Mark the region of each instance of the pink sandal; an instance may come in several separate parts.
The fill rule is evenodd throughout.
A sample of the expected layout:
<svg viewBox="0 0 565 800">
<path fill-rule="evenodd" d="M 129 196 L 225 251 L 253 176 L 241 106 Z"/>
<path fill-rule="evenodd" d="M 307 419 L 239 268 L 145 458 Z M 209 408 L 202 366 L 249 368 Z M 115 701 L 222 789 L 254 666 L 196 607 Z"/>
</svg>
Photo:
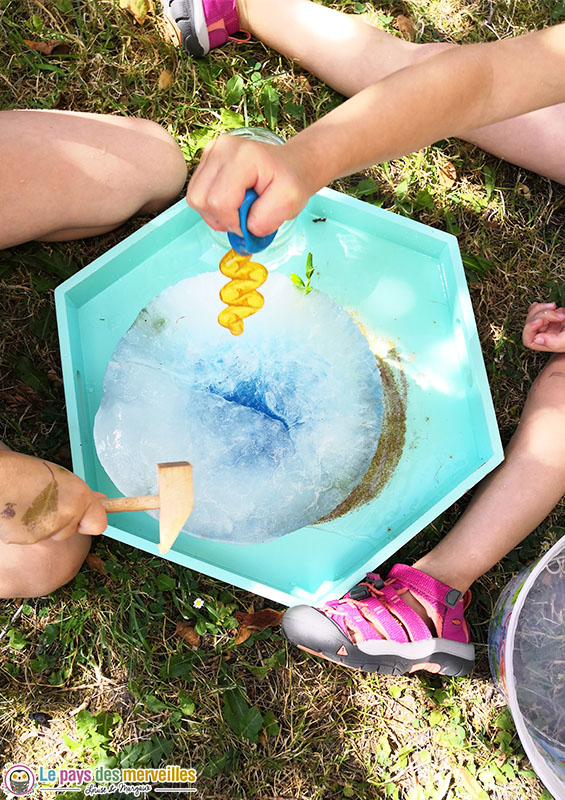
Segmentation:
<svg viewBox="0 0 565 800">
<path fill-rule="evenodd" d="M 185 52 L 194 57 L 201 57 L 207 55 L 209 51 L 224 44 L 229 40 L 246 41 L 250 40 L 250 34 L 240 30 L 236 4 L 236 0 L 162 0 L 163 10 L 166 19 L 174 29 L 177 37 Z"/>
<path fill-rule="evenodd" d="M 371 573 L 341 599 L 328 602 L 320 609 L 303 605 L 290 608 L 283 617 L 282 630 L 286 638 L 303 650 L 341 664 L 365 671 L 398 675 L 421 670 L 453 676 L 461 676 L 472 672 L 475 656 L 469 629 L 464 613 L 470 601 L 470 592 L 462 593 L 409 566 L 395 565 L 384 582 L 377 573 Z M 438 633 L 435 638 L 420 616 L 401 598 L 408 589 L 425 608 Z"/>
</svg>

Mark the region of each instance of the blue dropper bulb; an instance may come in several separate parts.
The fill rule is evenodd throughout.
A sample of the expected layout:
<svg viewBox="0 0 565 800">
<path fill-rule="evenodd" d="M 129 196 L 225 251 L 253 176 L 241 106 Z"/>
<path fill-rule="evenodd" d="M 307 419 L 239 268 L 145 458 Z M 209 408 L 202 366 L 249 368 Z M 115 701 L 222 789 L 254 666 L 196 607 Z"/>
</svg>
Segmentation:
<svg viewBox="0 0 565 800">
<path fill-rule="evenodd" d="M 258 194 L 253 189 L 247 188 L 243 201 L 239 209 L 239 214 L 240 224 L 243 236 L 228 231 L 228 239 L 230 244 L 234 251 L 242 255 L 248 255 L 262 251 L 270 245 L 277 233 L 278 229 L 266 236 L 258 237 L 251 233 L 247 228 L 247 218 L 249 210 L 254 201 L 258 198 Z"/>
</svg>

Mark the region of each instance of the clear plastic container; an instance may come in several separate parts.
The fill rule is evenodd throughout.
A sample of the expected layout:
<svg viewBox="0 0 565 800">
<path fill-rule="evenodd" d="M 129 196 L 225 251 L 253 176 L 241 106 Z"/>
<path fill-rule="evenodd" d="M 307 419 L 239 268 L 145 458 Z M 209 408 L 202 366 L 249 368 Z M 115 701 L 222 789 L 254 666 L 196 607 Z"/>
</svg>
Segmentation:
<svg viewBox="0 0 565 800">
<path fill-rule="evenodd" d="M 547 788 L 557 800 L 565 799 L 565 536 L 541 559 L 514 577 L 501 594 L 489 626 L 488 649 L 490 666 L 495 684 L 507 700 L 522 744 L 536 772 Z"/>
</svg>

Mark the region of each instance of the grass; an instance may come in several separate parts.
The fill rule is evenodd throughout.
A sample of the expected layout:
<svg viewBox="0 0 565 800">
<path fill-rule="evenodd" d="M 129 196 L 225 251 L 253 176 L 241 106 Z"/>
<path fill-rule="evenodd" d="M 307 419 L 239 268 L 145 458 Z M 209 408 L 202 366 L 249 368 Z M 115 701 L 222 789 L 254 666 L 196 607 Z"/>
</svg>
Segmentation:
<svg viewBox="0 0 565 800">
<path fill-rule="evenodd" d="M 421 675 L 399 678 L 351 673 L 286 647 L 277 628 L 255 633 L 242 644 L 234 645 L 235 612 L 265 606 L 264 600 L 109 540 L 97 541 L 92 558 L 72 583 L 49 597 L 0 603 L 0 760 L 47 766 L 130 766 L 174 763 L 197 768 L 199 794 L 209 799 L 330 800 L 352 797 L 451 800 L 548 798 L 523 752 L 506 706 L 491 685 L 485 647 L 488 622 L 499 592 L 508 579 L 564 533 L 562 504 L 538 529 L 476 584 L 470 616 L 479 655 L 473 677 L 457 680 Z M 151 15 L 142 28 L 113 2 L 0 0 L 0 107 L 60 108 L 147 116 L 166 126 L 179 141 L 192 169 L 208 138 L 240 123 L 271 127 L 286 138 L 341 101 L 333 91 L 257 42 L 224 48 L 199 61 L 188 60 L 162 38 L 159 20 Z M 562 248 L 565 197 L 563 188 L 456 140 L 440 142 L 416 154 L 337 182 L 334 187 L 458 235 L 502 435 L 506 442 L 516 426 L 529 386 L 547 357 L 522 349 L 520 335 L 526 308 L 533 299 L 563 299 L 565 282 Z M 1 253 L 0 437 L 17 449 L 70 466 L 52 292 L 58 283 L 137 229 L 146 220 L 134 220 L 111 235 L 72 244 L 29 244 Z M 334 6 L 361 14 L 395 34 L 398 13 L 414 18 L 418 40 L 476 41 L 511 35 L 565 19 L 565 4 L 557 0 L 438 0 L 364 3 L 342 0 Z M 412 561 L 440 539 L 464 508 L 465 498 L 403 548 L 395 559 Z M 23 40 L 64 41 L 66 51 L 46 57 L 30 50 Z M 190 621 L 199 636 L 187 643 L 177 625 Z M 166 91 L 158 87 L 162 70 L 170 71 L 174 81 Z"/>
</svg>

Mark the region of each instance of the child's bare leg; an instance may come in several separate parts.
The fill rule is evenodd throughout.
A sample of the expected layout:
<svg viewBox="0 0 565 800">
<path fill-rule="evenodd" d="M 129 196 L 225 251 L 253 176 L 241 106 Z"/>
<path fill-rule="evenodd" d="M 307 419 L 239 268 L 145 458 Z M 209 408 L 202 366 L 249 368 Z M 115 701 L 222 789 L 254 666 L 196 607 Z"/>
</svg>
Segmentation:
<svg viewBox="0 0 565 800">
<path fill-rule="evenodd" d="M 32 545 L 6 544 L 0 540 L 0 599 L 43 596 L 52 592 L 72 579 L 80 568 L 90 548 L 91 536 L 77 533 L 65 541 L 45 540 Z M 0 450 L 9 450 L 10 448 L 0 441 Z"/>
<path fill-rule="evenodd" d="M 412 65 L 442 50 L 457 45 L 437 43 L 420 45 L 408 42 L 380 30 L 357 17 L 305 0 L 237 0 L 240 25 L 266 44 L 293 59 L 348 98 L 395 71 Z M 464 138 L 503 159 L 565 184 L 565 103 L 468 132 Z M 378 109 L 375 109 L 375 125 L 378 125 Z"/>
<path fill-rule="evenodd" d="M 0 598 L 17 598 L 42 596 L 52 592 L 72 579 L 80 568 L 89 550 L 91 537 L 78 533 L 64 541 L 46 540 L 33 544 L 20 545 L 0 543 Z"/>
<path fill-rule="evenodd" d="M 506 461 L 481 484 L 466 511 L 447 536 L 432 550 L 414 565 L 418 569 L 461 591 L 465 591 L 480 576 L 486 572 L 542 522 L 565 493 L 565 353 L 552 358 L 535 381 L 527 399 L 519 425 L 506 450 Z"/>
<path fill-rule="evenodd" d="M 160 126 L 147 120 L 59 111 L 13 110 L 0 112 L 0 249 L 31 240 L 66 240 L 101 234 L 113 229 L 138 212 L 153 212 L 164 207 L 178 195 L 186 179 L 186 166 L 180 149 L 172 137 Z"/>
<path fill-rule="evenodd" d="M 430 53 L 449 45 L 417 45 L 386 33 L 365 22 L 357 15 L 349 14 L 306 0 L 236 0 L 241 28 L 249 31 L 261 41 L 289 58 L 296 60 L 305 69 L 313 73 L 345 96 L 352 96 L 367 86 L 412 63 L 420 50 L 429 49 Z"/>
</svg>

